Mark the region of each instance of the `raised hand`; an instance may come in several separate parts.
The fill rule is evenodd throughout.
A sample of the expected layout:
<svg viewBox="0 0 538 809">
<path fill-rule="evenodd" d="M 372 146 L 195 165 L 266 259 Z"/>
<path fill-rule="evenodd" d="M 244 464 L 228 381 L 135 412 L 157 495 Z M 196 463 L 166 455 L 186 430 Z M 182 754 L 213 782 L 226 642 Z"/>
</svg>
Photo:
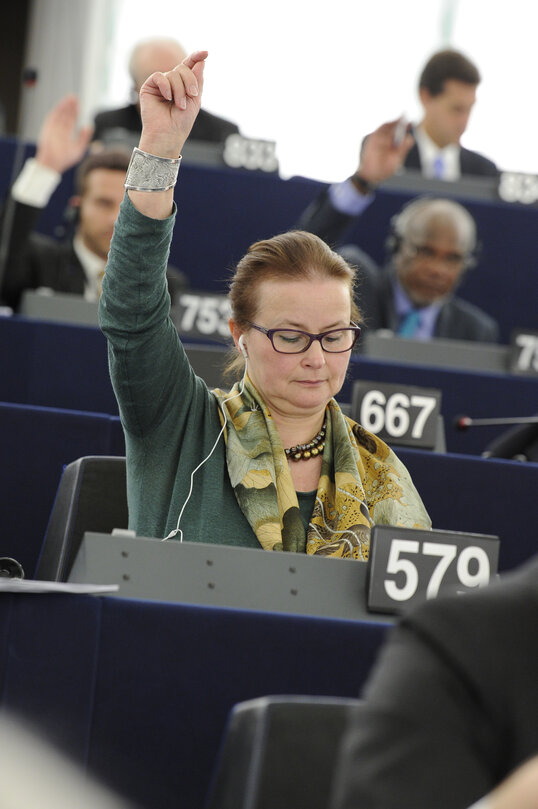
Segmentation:
<svg viewBox="0 0 538 809">
<path fill-rule="evenodd" d="M 140 91 L 140 108 L 143 126 L 140 144 L 142 150 L 164 157 L 173 158 L 178 157 L 188 136 L 200 108 L 203 85 L 203 71 L 208 51 L 197 51 L 185 58 L 182 63 L 166 73 L 154 72 L 143 84 Z"/>
<path fill-rule="evenodd" d="M 411 133 L 406 133 L 403 139 L 400 143 L 395 144 L 394 137 L 399 123 L 399 119 L 383 124 L 366 137 L 363 142 L 357 172 L 361 177 L 374 185 L 392 176 L 401 166 L 409 150 L 415 141 Z"/>
<path fill-rule="evenodd" d="M 92 126 L 78 128 L 77 123 L 79 112 L 78 100 L 75 95 L 69 94 L 62 99 L 49 111 L 44 120 L 38 137 L 36 155 L 37 161 L 43 165 L 62 173 L 80 162 L 88 147 L 92 132 Z"/>
</svg>

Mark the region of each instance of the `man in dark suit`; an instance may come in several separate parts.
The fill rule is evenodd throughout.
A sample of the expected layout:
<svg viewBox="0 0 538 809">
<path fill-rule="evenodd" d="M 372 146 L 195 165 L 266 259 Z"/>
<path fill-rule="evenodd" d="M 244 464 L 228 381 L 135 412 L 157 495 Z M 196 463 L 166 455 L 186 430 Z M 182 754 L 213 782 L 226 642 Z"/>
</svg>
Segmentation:
<svg viewBox="0 0 538 809">
<path fill-rule="evenodd" d="M 92 128 L 86 127 L 77 131 L 78 103 L 76 97 L 71 95 L 61 100 L 46 116 L 39 135 L 35 157 L 27 160 L 4 206 L 2 232 L 7 241 L 0 296 L 3 302 L 15 311 L 19 308 L 23 292 L 27 289 L 45 288 L 54 292 L 69 293 L 83 296 L 97 303 L 115 221 L 125 192 L 124 183 L 130 155 L 125 149 L 100 150 L 90 154 L 79 164 L 86 151 Z M 70 219 L 67 237 L 62 241 L 37 233 L 34 229 L 41 213 L 65 172 L 77 164 L 74 195 L 71 199 L 66 217 Z M 169 270 L 169 288 L 173 298 L 189 285 L 186 277 L 173 267 Z"/>
<path fill-rule="evenodd" d="M 373 669 L 362 694 L 364 698 L 346 738 L 336 779 L 333 809 L 466 809 L 501 783 L 510 774 L 538 752 L 538 556 L 517 571 L 505 574 L 500 581 L 469 595 L 445 597 L 430 601 L 405 616 L 391 634 Z M 534 794 L 534 803 L 514 802 L 507 806 L 538 806 L 538 793 Z M 507 805 L 493 799 L 495 792 L 483 807 Z M 535 765 L 534 785 L 538 787 Z"/>
<path fill-rule="evenodd" d="M 476 98 L 476 90 L 481 78 L 478 69 L 466 56 L 452 49 L 447 49 L 434 54 L 425 65 L 419 80 L 419 96 L 423 111 L 422 121 L 413 128 L 415 142 L 407 154 L 404 163 L 404 168 L 420 170 L 425 176 L 449 180 L 456 180 L 465 175 L 497 176 L 499 171 L 492 161 L 478 153 L 462 147 L 460 141 L 467 127 Z"/>
<path fill-rule="evenodd" d="M 93 139 L 104 143 L 121 141 L 131 146 L 137 146 L 142 127 L 138 98 L 139 90 L 148 76 L 157 71 L 167 72 L 183 61 L 187 54 L 181 44 L 175 40 L 166 38 L 155 38 L 138 42 L 132 51 L 129 63 L 129 71 L 132 79 L 135 101 L 124 107 L 101 112 L 95 116 Z M 240 133 L 236 124 L 201 109 L 189 137 L 189 141 L 200 141 L 217 144 L 223 144 L 228 135 Z"/>
<path fill-rule="evenodd" d="M 419 199 L 411 202 L 393 219 L 390 240 L 390 260 L 387 267 L 379 270 L 374 261 L 355 245 L 345 245 L 338 251 L 349 261 L 359 266 L 358 304 L 363 314 L 366 327 L 372 329 L 388 329 L 402 336 L 419 339 L 442 338 L 495 343 L 498 339 L 498 325 L 491 317 L 477 307 L 456 296 L 455 291 L 462 280 L 467 267 L 471 266 L 476 245 L 476 230 L 474 220 L 464 207 L 448 199 Z M 330 244 L 338 243 L 348 227 L 374 200 L 376 184 L 388 178 L 400 167 L 413 142 L 412 136 L 408 133 L 400 144 L 394 141 L 398 122 L 394 121 L 383 125 L 365 139 L 358 169 L 352 177 L 323 191 L 304 212 L 298 224 L 299 228 L 315 233 Z"/>
</svg>

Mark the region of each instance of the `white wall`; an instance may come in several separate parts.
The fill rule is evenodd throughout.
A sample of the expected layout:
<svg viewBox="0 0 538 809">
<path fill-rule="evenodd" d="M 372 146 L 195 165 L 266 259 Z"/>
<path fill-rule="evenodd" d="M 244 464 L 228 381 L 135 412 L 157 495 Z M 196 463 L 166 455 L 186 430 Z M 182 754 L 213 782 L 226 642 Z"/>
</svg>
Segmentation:
<svg viewBox="0 0 538 809">
<path fill-rule="evenodd" d="M 207 63 L 204 107 L 237 122 L 245 135 L 276 140 L 282 175 L 301 174 L 325 180 L 341 179 L 354 169 L 360 140 L 378 123 L 405 112 L 415 120 L 419 113 L 415 87 L 421 67 L 430 54 L 447 43 L 464 51 L 477 63 L 483 75 L 476 108 L 463 142 L 495 160 L 502 168 L 538 173 L 535 81 L 537 64 L 535 34 L 538 21 L 538 6 L 525 0 L 406 0 L 331 0 L 321 6 L 309 0 L 273 0 L 264 6 L 249 0 L 207 0 L 198 4 L 175 0 L 35 0 L 39 32 L 32 45 L 43 66 L 26 133 L 34 137 L 46 105 L 69 89 L 81 94 L 83 117 L 88 121 L 96 109 L 126 103 L 130 85 L 126 66 L 130 47 L 137 39 L 152 35 L 171 35 L 179 39 L 189 51 L 204 46 L 211 52 Z"/>
<path fill-rule="evenodd" d="M 52 105 L 68 92 L 78 94 L 81 104 L 81 119 L 88 120 L 99 98 L 105 97 L 110 83 L 109 69 L 112 62 L 110 55 L 116 36 L 114 29 L 115 11 L 114 0 L 33 0 L 26 46 L 25 66 L 37 68 L 38 81 L 33 88 L 23 88 L 20 134 L 28 140 L 35 140 L 44 117 Z"/>
</svg>

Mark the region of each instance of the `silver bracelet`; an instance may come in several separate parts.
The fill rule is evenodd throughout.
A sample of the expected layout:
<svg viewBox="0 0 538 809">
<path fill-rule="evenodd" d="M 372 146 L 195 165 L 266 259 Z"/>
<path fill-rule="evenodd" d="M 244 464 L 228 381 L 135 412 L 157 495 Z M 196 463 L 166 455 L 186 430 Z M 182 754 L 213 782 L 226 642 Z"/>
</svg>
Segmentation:
<svg viewBox="0 0 538 809">
<path fill-rule="evenodd" d="M 131 190 L 150 192 L 165 191 L 176 186 L 181 157 L 173 159 L 157 156 L 146 152 L 135 147 L 132 154 L 128 168 L 124 185 L 126 189 Z"/>
</svg>

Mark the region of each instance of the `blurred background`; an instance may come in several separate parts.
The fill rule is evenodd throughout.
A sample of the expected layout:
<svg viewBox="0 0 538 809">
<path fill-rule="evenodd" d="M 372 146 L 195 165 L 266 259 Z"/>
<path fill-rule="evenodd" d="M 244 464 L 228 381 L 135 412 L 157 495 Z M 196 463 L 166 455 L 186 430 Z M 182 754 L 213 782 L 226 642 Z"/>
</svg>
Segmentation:
<svg viewBox="0 0 538 809">
<path fill-rule="evenodd" d="M 45 113 L 66 91 L 76 92 L 81 101 L 81 120 L 89 123 L 96 111 L 127 103 L 131 86 L 127 66 L 131 46 L 139 39 L 155 35 L 175 36 L 189 51 L 203 47 L 209 50 L 203 107 L 237 123 L 245 136 L 276 141 L 281 177 L 299 175 L 325 181 L 342 179 L 354 170 L 361 138 L 381 122 L 404 114 L 416 121 L 419 109 L 416 88 L 419 72 L 429 55 L 445 45 L 463 50 L 478 66 L 482 74 L 478 100 L 462 144 L 485 154 L 505 170 L 538 173 L 534 84 L 538 63 L 535 41 L 538 6 L 525 0 L 406 0 L 377 0 L 335 0 L 319 8 L 309 0 L 274 0 L 265 6 L 246 0 L 206 0 L 200 4 L 169 0 L 22 0 L 6 11 L 1 59 L 0 93 L 5 109 L 5 131 L 34 141 Z"/>
</svg>

